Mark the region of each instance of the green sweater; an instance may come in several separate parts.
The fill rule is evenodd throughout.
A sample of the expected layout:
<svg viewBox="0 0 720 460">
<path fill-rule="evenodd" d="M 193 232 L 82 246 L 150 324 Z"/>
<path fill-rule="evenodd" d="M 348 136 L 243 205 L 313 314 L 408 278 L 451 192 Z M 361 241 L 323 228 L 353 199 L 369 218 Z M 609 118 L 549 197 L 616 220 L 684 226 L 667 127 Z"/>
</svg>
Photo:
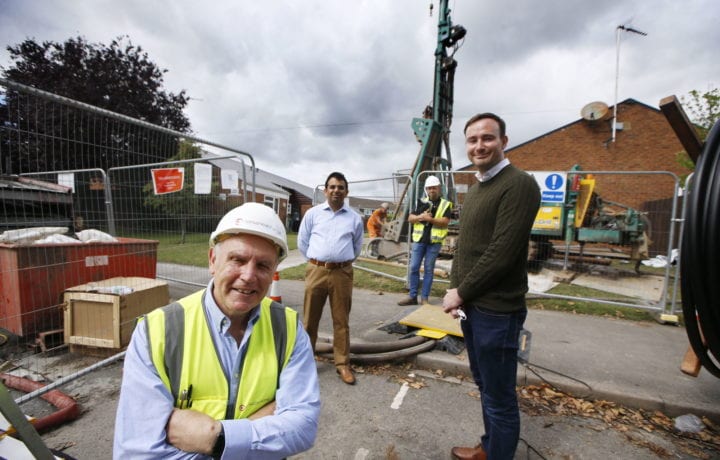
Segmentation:
<svg viewBox="0 0 720 460">
<path fill-rule="evenodd" d="M 465 305 L 473 305 L 499 312 L 514 312 L 525 308 L 525 295 L 528 290 L 527 271 L 527 258 L 530 232 L 540 205 L 540 191 L 533 177 L 509 164 L 489 181 L 476 183 L 471 186 L 465 198 L 460 216 L 460 231 L 451 271 L 451 286 L 456 288 Z"/>
</svg>

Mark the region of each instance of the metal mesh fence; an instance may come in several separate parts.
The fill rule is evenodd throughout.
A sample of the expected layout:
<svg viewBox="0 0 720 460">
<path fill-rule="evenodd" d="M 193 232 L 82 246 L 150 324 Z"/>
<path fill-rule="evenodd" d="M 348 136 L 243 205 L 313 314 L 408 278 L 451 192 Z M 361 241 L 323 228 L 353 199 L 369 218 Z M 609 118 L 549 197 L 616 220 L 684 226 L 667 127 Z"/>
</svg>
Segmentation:
<svg viewBox="0 0 720 460">
<path fill-rule="evenodd" d="M 132 285 L 133 293 L 143 295 L 143 309 L 153 308 L 175 296 L 172 292 L 158 293 L 156 277 L 200 286 L 207 281 L 207 237 L 225 212 L 246 201 L 256 201 L 253 158 L 247 153 L 133 119 L 0 79 L 0 290 L 0 339 L 17 347 L 0 347 L 0 353 L 9 367 L 22 366 L 39 370 L 55 347 L 75 347 L 79 352 L 107 355 L 125 347 L 139 310 L 114 308 L 119 289 Z M 391 216 L 408 213 L 408 196 L 421 196 L 424 176 L 414 180 L 401 176 L 350 183 L 351 197 L 366 218 L 383 201 L 391 202 Z M 649 256 L 664 255 L 670 257 L 678 236 L 678 196 L 663 201 L 646 203 L 639 209 L 651 225 Z M 598 194 L 610 187 L 626 187 L 641 191 L 677 180 L 666 173 L 604 172 L 596 172 Z M 473 180 L 471 172 L 435 172 L 446 184 L 451 184 L 456 193 L 456 212 L 461 215 L 464 196 Z M 667 299 L 671 268 L 666 269 L 659 298 L 639 300 L 639 307 L 668 312 Z M 576 247 L 556 238 L 553 243 L 567 258 Z M 77 285 L 89 285 L 90 292 L 65 293 Z M 178 174 L 182 174 L 182 190 L 172 189 Z M 606 244 L 601 246 L 610 254 L 618 248 Z M 166 174 L 164 183 L 156 178 L 157 170 Z M 244 161 L 249 159 L 252 175 L 247 175 Z M 30 244 L 40 238 L 50 238 L 46 244 Z M 230 185 L 224 172 L 234 170 Z M 29 349 L 43 353 L 28 356 Z M 102 283 L 122 276 L 123 280 Z M 407 233 L 398 241 L 406 241 Z"/>
<path fill-rule="evenodd" d="M 256 201 L 254 159 L 247 153 L 38 90 L 0 79 L 0 276 L 0 353 L 2 369 L 21 367 L 40 374 L 56 350 L 68 347 L 82 355 L 109 356 L 120 352 L 128 342 L 137 316 L 178 297 L 160 277 L 201 285 L 207 280 L 208 236 L 224 213 L 248 200 Z M 54 369 L 64 375 L 71 374 L 71 369 Z M 246 161 L 251 165 L 250 176 L 246 171 Z"/>
</svg>

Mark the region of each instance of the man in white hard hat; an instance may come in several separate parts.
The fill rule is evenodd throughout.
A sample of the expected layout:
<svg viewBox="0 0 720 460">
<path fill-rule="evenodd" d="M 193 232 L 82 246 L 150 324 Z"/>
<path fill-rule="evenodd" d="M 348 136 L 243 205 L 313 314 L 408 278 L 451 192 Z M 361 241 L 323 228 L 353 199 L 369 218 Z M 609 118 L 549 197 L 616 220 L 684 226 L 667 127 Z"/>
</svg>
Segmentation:
<svg viewBox="0 0 720 460">
<path fill-rule="evenodd" d="M 402 306 L 419 304 L 417 298 L 419 287 L 420 267 L 424 259 L 422 288 L 420 292 L 422 305 L 428 303 L 434 277 L 434 271 L 435 263 L 447 233 L 447 228 L 451 218 L 452 203 L 441 196 L 441 184 L 437 176 L 428 176 L 424 183 L 425 196 L 419 200 L 415 209 L 409 216 L 408 220 L 412 225 L 412 238 L 409 279 L 409 295 L 397 303 Z"/>
<path fill-rule="evenodd" d="M 387 215 L 387 211 L 389 207 L 389 203 L 383 202 L 380 207 L 374 210 L 367 222 L 366 226 L 368 231 L 368 236 L 371 238 L 382 237 L 382 226 L 386 221 Z"/>
<path fill-rule="evenodd" d="M 317 371 L 310 341 L 294 311 L 274 302 L 266 296 L 279 262 L 288 255 L 285 227 L 272 209 L 258 203 L 247 203 L 230 211 L 223 217 L 210 237 L 209 266 L 212 277 L 206 288 L 167 306 L 147 314 L 138 321 L 126 354 L 116 420 L 113 455 L 115 459 L 138 458 L 196 458 L 194 454 L 223 458 L 284 458 L 310 449 L 316 437 L 320 405 Z"/>
</svg>

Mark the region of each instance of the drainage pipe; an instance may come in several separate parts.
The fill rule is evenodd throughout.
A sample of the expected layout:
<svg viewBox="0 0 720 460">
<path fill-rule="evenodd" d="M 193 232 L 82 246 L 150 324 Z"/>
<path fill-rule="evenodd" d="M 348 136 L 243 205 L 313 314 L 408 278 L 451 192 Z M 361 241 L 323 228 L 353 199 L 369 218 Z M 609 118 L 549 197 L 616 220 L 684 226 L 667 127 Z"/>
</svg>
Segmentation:
<svg viewBox="0 0 720 460">
<path fill-rule="evenodd" d="M 31 423 L 38 432 L 61 424 L 75 419 L 79 416 L 80 410 L 76 401 L 71 397 L 57 390 L 51 390 L 40 397 L 58 409 L 58 410 L 46 416 L 37 419 Z M 44 384 L 20 377 L 9 374 L 0 374 L 0 379 L 9 388 L 28 393 L 35 391 L 45 386 Z"/>
</svg>

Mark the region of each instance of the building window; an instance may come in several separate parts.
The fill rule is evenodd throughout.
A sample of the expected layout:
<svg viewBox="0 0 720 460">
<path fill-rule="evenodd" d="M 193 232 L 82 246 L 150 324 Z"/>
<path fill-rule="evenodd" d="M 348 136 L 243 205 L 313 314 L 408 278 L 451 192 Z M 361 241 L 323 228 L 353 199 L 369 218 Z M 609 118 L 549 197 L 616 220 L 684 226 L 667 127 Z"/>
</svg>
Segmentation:
<svg viewBox="0 0 720 460">
<path fill-rule="evenodd" d="M 264 198 L 264 204 L 269 207 L 270 207 L 277 213 L 279 210 L 279 200 L 273 197 L 271 197 L 266 195 Z"/>
</svg>

